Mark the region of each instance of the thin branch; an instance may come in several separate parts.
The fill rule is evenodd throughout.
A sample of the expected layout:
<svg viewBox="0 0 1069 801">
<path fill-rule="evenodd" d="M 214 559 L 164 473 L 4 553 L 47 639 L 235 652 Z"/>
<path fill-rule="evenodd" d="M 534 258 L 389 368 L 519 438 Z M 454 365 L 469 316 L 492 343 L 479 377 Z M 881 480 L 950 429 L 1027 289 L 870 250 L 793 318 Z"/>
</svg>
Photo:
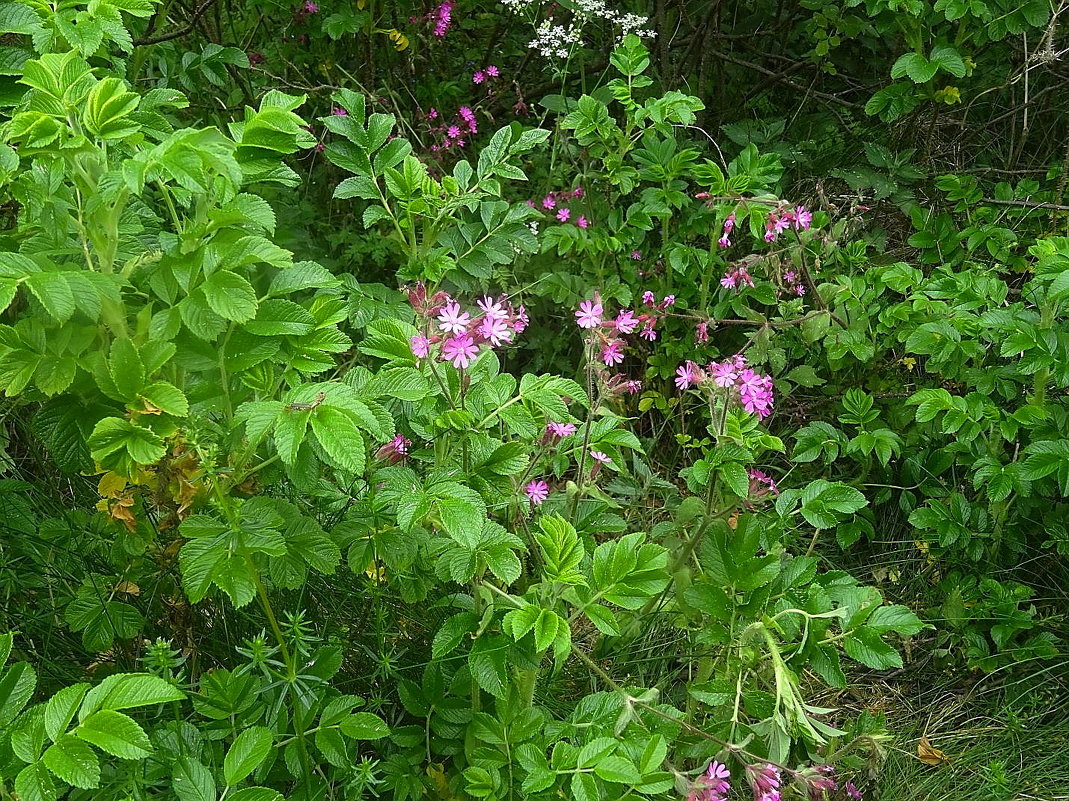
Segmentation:
<svg viewBox="0 0 1069 801">
<path fill-rule="evenodd" d="M 215 0 L 204 0 L 193 12 L 190 18 L 189 24 L 184 28 L 166 33 L 157 36 L 138 39 L 134 43 L 135 46 L 142 46 L 161 43 L 179 38 L 189 34 L 195 29 L 197 23 L 201 16 L 208 11 L 215 2 Z"/>
</svg>

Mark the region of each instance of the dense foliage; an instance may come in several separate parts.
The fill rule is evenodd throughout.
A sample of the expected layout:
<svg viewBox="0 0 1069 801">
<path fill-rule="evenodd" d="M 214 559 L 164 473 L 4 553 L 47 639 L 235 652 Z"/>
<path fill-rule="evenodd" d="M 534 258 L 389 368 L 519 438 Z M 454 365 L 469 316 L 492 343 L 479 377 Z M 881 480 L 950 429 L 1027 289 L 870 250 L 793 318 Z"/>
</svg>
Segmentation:
<svg viewBox="0 0 1069 801">
<path fill-rule="evenodd" d="M 1064 596 L 1055 594 L 1069 551 L 1069 227 L 1064 5 L 1040 0 L 871 0 L 734 3 L 656 0 L 651 9 L 609 7 L 603 0 L 316 4 L 4 0 L 0 5 L 0 192 L 0 384 L 4 397 L 0 493 L 0 798 L 213 801 L 386 798 L 761 801 L 873 798 L 895 730 L 878 704 L 851 703 L 880 681 L 939 672 L 959 683 L 1029 688 L 1046 712 L 1064 702 Z M 919 759 L 935 767 L 948 759 L 923 738 Z M 1011 786 L 991 771 L 992 798 Z"/>
</svg>

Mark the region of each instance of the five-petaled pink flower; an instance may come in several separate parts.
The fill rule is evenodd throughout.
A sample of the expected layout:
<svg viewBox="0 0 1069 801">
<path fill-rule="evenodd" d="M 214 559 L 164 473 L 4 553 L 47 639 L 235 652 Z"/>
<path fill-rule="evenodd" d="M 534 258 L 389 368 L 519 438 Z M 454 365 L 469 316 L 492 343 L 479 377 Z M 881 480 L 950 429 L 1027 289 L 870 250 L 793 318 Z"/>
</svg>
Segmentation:
<svg viewBox="0 0 1069 801">
<path fill-rule="evenodd" d="M 574 313 L 577 319 L 577 324 L 580 328 L 587 329 L 592 329 L 598 327 L 602 321 L 603 307 L 600 302 L 587 300 L 580 303 L 579 309 Z"/>
<path fill-rule="evenodd" d="M 581 216 L 576 220 L 576 224 L 580 229 L 585 229 L 589 227 L 589 222 L 585 216 Z"/>
<path fill-rule="evenodd" d="M 309 14 L 314 14 L 318 13 L 319 9 L 318 5 L 312 0 L 307 0 L 304 4 L 304 10 Z"/>
<path fill-rule="evenodd" d="M 470 321 L 470 315 L 466 312 L 462 312 L 459 304 L 455 301 L 449 301 L 442 310 L 437 318 L 440 322 L 439 329 L 443 331 L 455 334 L 461 334 L 467 331 Z"/>
<path fill-rule="evenodd" d="M 594 450 L 590 450 L 590 456 L 598 462 L 605 464 L 612 464 L 612 459 L 606 454 L 602 452 Z"/>
<path fill-rule="evenodd" d="M 480 300 L 476 304 L 486 317 L 497 320 L 507 320 L 508 314 L 501 302 L 488 296 L 486 296 Z"/>
<path fill-rule="evenodd" d="M 487 76 L 492 77 L 498 77 L 500 73 L 498 67 L 493 65 L 490 65 L 485 68 L 485 72 Z"/>
<path fill-rule="evenodd" d="M 547 210 L 553 210 L 556 206 L 556 198 L 551 194 L 545 197 L 542 201 L 542 207 Z"/>
<path fill-rule="evenodd" d="M 562 208 L 557 211 L 556 217 L 558 221 L 563 222 L 567 222 L 570 217 L 571 211 L 567 208 Z"/>
<path fill-rule="evenodd" d="M 430 340 L 425 336 L 421 334 L 411 337 L 410 341 L 413 354 L 418 359 L 422 359 L 428 356 L 430 349 Z"/>
<path fill-rule="evenodd" d="M 632 310 L 628 309 L 623 309 L 618 314 L 614 322 L 617 331 L 623 334 L 629 334 L 634 332 L 639 325 L 639 321 Z"/>
<path fill-rule="evenodd" d="M 478 330 L 480 335 L 496 347 L 511 341 L 512 333 L 505 320 L 486 316 L 480 325 Z"/>
<path fill-rule="evenodd" d="M 455 139 L 459 138 L 461 134 L 461 129 L 457 126 L 453 125 L 448 127 L 447 132 L 447 136 L 451 139 Z"/>
<path fill-rule="evenodd" d="M 692 361 L 688 361 L 678 367 L 674 381 L 678 390 L 682 391 L 688 389 L 699 381 L 700 375 L 696 364 Z"/>
<path fill-rule="evenodd" d="M 559 438 L 563 438 L 574 434 L 577 430 L 576 425 L 571 423 L 565 423 L 550 421 L 546 427 L 546 432 L 548 436 Z"/>
<path fill-rule="evenodd" d="M 475 72 L 472 77 L 473 83 L 477 84 L 481 84 L 485 82 L 486 78 L 486 74 L 481 70 Z"/>
<path fill-rule="evenodd" d="M 478 355 L 479 349 L 469 334 L 461 334 L 445 340 L 442 349 L 442 358 L 452 363 L 456 369 L 466 368 L 472 364 Z"/>
<path fill-rule="evenodd" d="M 526 485 L 525 491 L 532 505 L 537 506 L 542 504 L 549 497 L 549 486 L 544 480 L 533 480 Z"/>
<path fill-rule="evenodd" d="M 604 343 L 601 353 L 602 361 L 608 366 L 613 366 L 620 363 L 624 360 L 623 345 L 619 339 L 614 339 Z"/>
<path fill-rule="evenodd" d="M 642 259 L 642 255 L 641 251 L 637 250 L 633 250 L 630 255 L 631 259 L 637 261 Z"/>
</svg>

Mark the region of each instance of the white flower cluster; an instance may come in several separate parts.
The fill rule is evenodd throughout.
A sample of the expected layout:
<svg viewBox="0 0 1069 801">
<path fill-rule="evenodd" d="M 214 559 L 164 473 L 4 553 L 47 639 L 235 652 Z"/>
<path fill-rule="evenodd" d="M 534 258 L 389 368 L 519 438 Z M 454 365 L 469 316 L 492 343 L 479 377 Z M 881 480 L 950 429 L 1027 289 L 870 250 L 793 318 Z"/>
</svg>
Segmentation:
<svg viewBox="0 0 1069 801">
<path fill-rule="evenodd" d="M 618 16 L 614 21 L 622 30 L 621 38 L 629 34 L 633 33 L 641 38 L 653 38 L 657 35 L 656 31 L 651 28 L 643 28 L 649 21 L 649 17 L 629 13 Z"/>
<path fill-rule="evenodd" d="M 649 21 L 648 17 L 630 13 L 623 13 L 611 8 L 605 0 L 575 0 L 575 13 L 578 25 L 574 23 L 566 27 L 555 24 L 550 20 L 544 20 L 535 31 L 536 37 L 528 46 L 539 51 L 546 58 L 567 58 L 573 46 L 579 43 L 583 24 L 593 19 L 605 20 L 620 30 L 617 42 L 632 33 L 643 38 L 653 38 L 658 34 L 651 28 L 645 28 Z M 540 5 L 543 0 L 499 0 L 513 14 L 518 14 L 533 6 Z"/>
<path fill-rule="evenodd" d="M 529 47 L 538 50 L 544 58 L 568 58 L 572 48 L 580 42 L 580 30 L 574 25 L 570 25 L 566 28 L 561 25 L 556 25 L 547 19 L 542 22 L 535 31 L 536 37 L 530 42 Z"/>
</svg>

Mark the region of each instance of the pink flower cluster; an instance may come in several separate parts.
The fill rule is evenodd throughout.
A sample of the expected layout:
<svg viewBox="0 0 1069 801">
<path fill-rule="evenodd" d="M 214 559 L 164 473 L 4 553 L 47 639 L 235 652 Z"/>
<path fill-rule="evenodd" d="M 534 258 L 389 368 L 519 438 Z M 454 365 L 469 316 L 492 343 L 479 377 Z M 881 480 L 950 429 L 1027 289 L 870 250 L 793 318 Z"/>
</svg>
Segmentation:
<svg viewBox="0 0 1069 801">
<path fill-rule="evenodd" d="M 556 444 L 565 438 L 574 435 L 578 430 L 576 424 L 568 422 L 549 421 L 546 426 L 541 441 L 544 446 Z M 550 489 L 547 481 L 537 479 L 529 482 L 525 487 L 525 492 L 532 506 L 539 506 L 548 498 Z"/>
<path fill-rule="evenodd" d="M 678 390 L 683 391 L 695 386 L 710 382 L 718 388 L 735 390 L 744 409 L 751 414 L 755 414 L 761 419 L 768 417 L 774 404 L 772 380 L 770 376 L 759 374 L 748 366 L 744 356 L 736 355 L 730 359 L 720 362 L 711 362 L 704 368 L 692 361 L 688 361 L 678 367 L 674 381 Z"/>
<path fill-rule="evenodd" d="M 754 498 L 759 498 L 770 494 L 778 497 L 780 493 L 775 481 L 767 474 L 762 471 L 755 469 L 748 469 L 749 483 L 749 495 Z"/>
<path fill-rule="evenodd" d="M 799 276 L 795 271 L 791 270 L 784 273 L 783 277 L 786 290 L 800 297 L 806 295 L 806 289 Z"/>
<path fill-rule="evenodd" d="M 728 271 L 721 279 L 720 283 L 722 287 L 735 290 L 736 292 L 740 291 L 744 285 L 753 288 L 755 285 L 752 277 L 749 273 L 747 267 L 744 265 Z"/>
<path fill-rule="evenodd" d="M 792 208 L 776 208 L 770 212 L 766 222 L 766 231 L 764 236 L 765 242 L 772 242 L 777 238 L 778 234 L 793 227 L 795 231 L 808 230 L 812 222 L 812 214 L 803 205 Z"/>
<path fill-rule="evenodd" d="M 477 301 L 478 312 L 464 311 L 459 303 L 444 292 L 439 292 L 428 299 L 423 283 L 408 292 L 411 304 L 423 321 L 422 332 L 411 338 L 411 350 L 418 360 L 430 358 L 433 350 L 438 349 L 438 359 L 451 363 L 456 369 L 467 368 L 475 361 L 483 347 L 493 348 L 508 344 L 527 327 L 529 320 L 523 305 L 516 308 L 504 300 L 487 296 Z"/>
<path fill-rule="evenodd" d="M 475 71 L 472 76 L 472 82 L 477 85 L 480 85 L 497 78 L 500 77 L 500 72 L 497 66 L 489 65 L 482 69 Z"/>
<path fill-rule="evenodd" d="M 780 772 L 778 768 L 768 763 L 763 763 L 759 765 L 748 765 L 746 770 L 754 795 L 754 801 L 780 801 L 781 795 L 779 790 L 780 784 Z"/>
<path fill-rule="evenodd" d="M 623 337 L 638 331 L 639 336 L 651 342 L 657 338 L 656 324 L 659 318 L 659 314 L 674 304 L 675 296 L 667 295 L 660 303 L 656 302 L 653 293 L 648 291 L 643 294 L 643 302 L 648 311 L 637 314 L 631 309 L 621 309 L 614 318 L 609 320 L 598 294 L 591 300 L 582 301 L 578 310 L 574 312 L 577 324 L 582 329 L 591 331 L 591 342 L 599 345 L 601 360 L 606 366 L 613 367 L 623 362 L 626 343 Z"/>
<path fill-rule="evenodd" d="M 725 801 L 731 788 L 729 780 L 730 773 L 727 767 L 714 759 L 709 765 L 706 771 L 693 784 L 688 794 L 687 801 Z"/>
<path fill-rule="evenodd" d="M 434 22 L 434 35 L 439 38 L 443 38 L 449 30 L 452 24 L 452 11 L 455 4 L 455 0 L 443 0 L 437 8 L 428 15 L 428 20 Z"/>
<path fill-rule="evenodd" d="M 441 137 L 439 142 L 431 145 L 430 150 L 434 152 L 444 151 L 454 147 L 463 148 L 467 143 L 464 137 L 469 134 L 474 134 L 478 132 L 478 125 L 474 111 L 469 106 L 461 106 L 454 117 L 447 121 L 436 108 L 429 109 L 425 116 L 426 120 L 430 121 L 430 134 Z"/>
<path fill-rule="evenodd" d="M 396 463 L 401 461 L 409 454 L 412 442 L 399 433 L 391 442 L 385 444 L 376 451 L 375 458 L 391 463 Z"/>
<path fill-rule="evenodd" d="M 831 765 L 825 764 L 816 767 L 815 774 L 802 774 L 807 783 L 809 796 L 812 801 L 819 801 L 826 798 L 828 793 L 836 791 L 838 787 L 838 783 L 834 777 L 835 768 Z"/>
<path fill-rule="evenodd" d="M 572 210 L 568 207 L 561 204 L 584 197 L 584 191 L 581 186 L 577 186 L 574 190 L 548 193 L 538 204 L 533 200 L 526 201 L 527 205 L 536 210 L 540 209 L 547 213 L 553 214 L 558 222 L 567 224 L 572 218 Z M 590 227 L 590 221 L 584 215 L 580 215 L 573 220 L 575 225 L 582 229 Z"/>
</svg>

